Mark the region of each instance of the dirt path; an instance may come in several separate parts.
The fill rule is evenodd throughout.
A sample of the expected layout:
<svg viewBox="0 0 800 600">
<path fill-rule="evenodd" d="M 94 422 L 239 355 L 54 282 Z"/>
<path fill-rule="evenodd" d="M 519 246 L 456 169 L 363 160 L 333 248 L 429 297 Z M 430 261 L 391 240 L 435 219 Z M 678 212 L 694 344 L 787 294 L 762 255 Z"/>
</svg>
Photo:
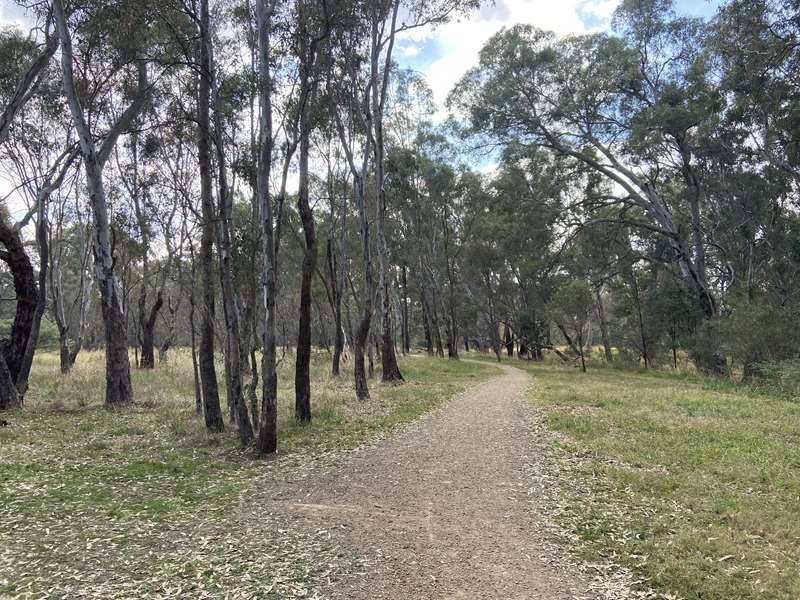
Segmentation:
<svg viewBox="0 0 800 600">
<path fill-rule="evenodd" d="M 553 557 L 552 546 L 544 541 L 543 517 L 538 513 L 525 471 L 537 449 L 524 394 L 531 381 L 527 373 L 503 365 L 501 376 L 478 386 L 407 428 L 399 435 L 355 455 L 333 471 L 288 488 L 277 498 L 301 525 L 341 532 L 341 541 L 366 557 L 362 571 L 348 575 L 324 594 L 334 598 L 411 600 L 446 599 L 560 600 L 592 597 L 582 576 Z"/>
</svg>

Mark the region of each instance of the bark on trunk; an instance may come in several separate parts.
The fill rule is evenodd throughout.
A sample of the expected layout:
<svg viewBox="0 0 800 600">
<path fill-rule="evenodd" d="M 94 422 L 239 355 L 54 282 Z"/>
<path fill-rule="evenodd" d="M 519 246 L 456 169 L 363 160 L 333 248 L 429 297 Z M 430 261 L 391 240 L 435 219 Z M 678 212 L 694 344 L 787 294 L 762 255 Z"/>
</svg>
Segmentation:
<svg viewBox="0 0 800 600">
<path fill-rule="evenodd" d="M 372 15 L 371 75 L 372 81 L 372 117 L 374 156 L 374 166 L 377 198 L 376 207 L 376 242 L 379 258 L 379 281 L 381 296 L 382 340 L 381 357 L 383 382 L 400 382 L 404 380 L 398 365 L 394 345 L 392 326 L 390 289 L 389 258 L 388 248 L 385 237 L 385 223 L 386 201 L 385 184 L 385 156 L 383 122 L 384 103 L 388 73 L 380 73 L 379 61 L 383 46 L 380 40 L 384 30 L 376 10 Z M 393 15 L 386 47 L 386 62 L 390 61 L 394 39 L 394 31 L 399 1 L 393 9 Z M 383 85 L 379 84 L 379 78 L 382 74 Z"/>
<path fill-rule="evenodd" d="M 213 251 L 215 215 L 212 196 L 210 113 L 211 72 L 209 16 L 208 0 L 200 0 L 200 46 L 199 50 L 200 64 L 198 95 L 198 159 L 200 175 L 202 221 L 201 226 L 201 242 L 199 254 L 201 273 L 202 297 L 199 354 L 199 365 L 206 427 L 212 431 L 222 431 L 224 427 L 220 404 L 214 352 L 214 294 Z"/>
<path fill-rule="evenodd" d="M 434 351 L 431 327 L 431 320 L 429 308 L 425 291 L 424 283 L 420 282 L 420 298 L 423 316 L 423 326 L 426 344 L 426 351 L 429 356 L 434 356 Z"/>
<path fill-rule="evenodd" d="M 365 369 L 365 354 L 367 347 L 373 309 L 373 299 L 374 289 L 371 252 L 370 230 L 365 197 L 365 181 L 368 173 L 369 159 L 369 145 L 365 143 L 360 165 L 356 165 L 352 145 L 352 140 L 345 130 L 338 106 L 332 102 L 331 107 L 335 120 L 342 148 L 345 153 L 354 180 L 353 194 L 358 216 L 363 274 L 362 315 L 352 340 L 354 359 L 354 385 L 357 398 L 361 400 L 370 398 Z M 362 114 L 362 124 L 368 125 Z M 355 70 L 354 65 L 347 65 L 351 70 Z"/>
<path fill-rule="evenodd" d="M 272 152 L 272 82 L 270 72 L 270 33 L 272 17 L 271 6 L 266 0 L 256 0 L 256 9 L 258 28 L 258 43 L 259 65 L 258 78 L 260 105 L 259 126 L 259 151 L 257 171 L 257 192 L 259 200 L 262 240 L 262 260 L 264 295 L 264 331 L 262 367 L 262 401 L 256 449 L 261 455 L 277 452 L 277 383 L 276 360 L 275 319 L 276 276 L 275 267 L 275 246 L 273 226 L 273 214 L 269 186 Z"/>
<path fill-rule="evenodd" d="M 438 299 L 435 287 L 432 287 L 431 319 L 434 338 L 436 349 L 436 355 L 439 357 L 444 357 L 444 352 L 441 334 L 437 307 L 438 305 Z"/>
<path fill-rule="evenodd" d="M 506 348 L 507 354 L 509 358 L 513 357 L 514 351 L 514 344 L 509 325 L 508 321 L 504 321 L 504 343 Z"/>
<path fill-rule="evenodd" d="M 306 108 L 302 110 L 300 130 L 298 208 L 304 233 L 305 248 L 302 265 L 300 299 L 300 309 L 298 329 L 295 381 L 295 418 L 302 423 L 311 423 L 311 414 L 310 362 L 311 354 L 311 285 L 317 258 L 317 245 L 313 214 L 309 202 L 309 174 L 310 126 Z M 302 85 L 308 86 L 307 81 Z"/>
<path fill-rule="evenodd" d="M 339 376 L 340 370 L 341 357 L 344 350 L 344 335 L 342 323 L 342 302 L 341 283 L 339 279 L 338 264 L 335 253 L 334 242 L 332 238 L 329 238 L 327 244 L 327 258 L 329 273 L 331 281 L 335 332 L 334 343 L 334 347 L 332 359 L 332 376 Z"/>
<path fill-rule="evenodd" d="M 365 354 L 369 340 L 370 327 L 373 308 L 373 294 L 374 290 L 370 244 L 370 229 L 366 209 L 366 201 L 364 192 L 363 181 L 359 178 L 356 184 L 356 201 L 358 210 L 360 233 L 362 249 L 362 262 L 364 274 L 364 283 L 362 315 L 356 334 L 354 345 L 354 380 L 356 395 L 359 400 L 365 400 L 370 397 L 365 369 Z"/>
<path fill-rule="evenodd" d="M 39 205 L 39 213 L 36 228 L 36 240 L 39 253 L 38 295 L 30 331 L 20 366 L 20 370 L 16 378 L 16 384 L 21 400 L 24 396 L 28 387 L 28 381 L 39 336 L 42 318 L 47 307 L 47 289 L 48 267 L 50 259 L 49 254 L 49 246 L 47 232 L 47 204 L 49 193 L 39 195 L 38 201 Z"/>
<path fill-rule="evenodd" d="M 0 242 L 6 249 L 2 256 L 12 274 L 16 300 L 15 314 L 9 338 L 0 341 L 0 410 L 21 405 L 22 399 L 18 389 L 17 380 L 22 364 L 22 358 L 32 331 L 39 298 L 33 268 L 20 237 L 8 223 L 6 214 L 0 214 Z"/>
<path fill-rule="evenodd" d="M 633 292 L 634 305 L 636 310 L 642 349 L 642 355 L 645 369 L 649 368 L 649 356 L 648 343 L 643 318 L 643 313 L 640 300 L 638 284 L 635 279 L 635 275 L 631 274 L 630 276 L 630 280 Z"/>
<path fill-rule="evenodd" d="M 606 360 L 609 363 L 613 362 L 613 354 L 610 342 L 607 321 L 600 288 L 596 288 L 595 297 L 599 323 L 600 323 L 601 336 Z"/>
<path fill-rule="evenodd" d="M 402 341 L 403 353 L 405 354 L 410 352 L 410 333 L 409 310 L 408 281 L 407 283 L 407 267 L 404 263 L 402 267 L 402 322 Z"/>
<path fill-rule="evenodd" d="M 63 82 L 65 94 L 78 135 L 86 175 L 89 201 L 92 208 L 94 224 L 93 247 L 95 270 L 102 301 L 101 312 L 105 327 L 106 357 L 106 404 L 113 405 L 133 402 L 133 396 L 130 377 L 130 365 L 128 356 L 126 323 L 123 311 L 123 299 L 115 272 L 110 239 L 110 228 L 107 203 L 103 181 L 103 166 L 114 147 L 119 136 L 131 123 L 143 107 L 149 93 L 146 65 L 141 61 L 137 63 L 139 79 L 136 97 L 109 132 L 98 150 L 83 111 L 73 79 L 73 57 L 72 44 L 62 0 L 53 0 L 53 13 L 61 41 Z"/>
<path fill-rule="evenodd" d="M 159 290 L 150 311 L 141 326 L 142 334 L 141 347 L 140 368 L 151 369 L 155 367 L 155 354 L 154 350 L 155 346 L 154 337 L 154 333 L 158 314 L 163 305 L 163 292 Z"/>
<path fill-rule="evenodd" d="M 190 246 L 192 269 L 191 277 L 192 279 L 192 288 L 189 299 L 190 305 L 189 321 L 190 329 L 191 357 L 192 361 L 195 402 L 195 412 L 199 415 L 203 413 L 202 396 L 197 350 L 196 331 L 196 319 L 195 321 L 196 308 L 195 291 L 194 293 L 196 279 L 194 255 Z"/>
<path fill-rule="evenodd" d="M 223 125 L 218 106 L 218 93 L 215 85 L 214 104 L 215 142 L 218 170 L 218 190 L 220 223 L 217 237 L 221 276 L 224 314 L 226 325 L 226 378 L 228 399 L 232 416 L 237 426 L 242 447 L 249 446 L 254 436 L 243 388 L 242 375 L 242 352 L 240 334 L 239 308 L 236 299 L 236 288 L 234 283 L 231 228 L 233 200 L 227 182 L 227 172 L 223 133 Z M 211 47 L 208 53 L 213 56 Z"/>
</svg>

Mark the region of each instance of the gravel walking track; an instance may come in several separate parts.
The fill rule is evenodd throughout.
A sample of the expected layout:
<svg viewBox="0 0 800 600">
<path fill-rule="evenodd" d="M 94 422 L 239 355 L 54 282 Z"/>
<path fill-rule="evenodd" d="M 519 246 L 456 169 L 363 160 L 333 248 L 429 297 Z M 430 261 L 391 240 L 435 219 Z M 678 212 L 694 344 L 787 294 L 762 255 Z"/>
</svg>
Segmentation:
<svg viewBox="0 0 800 600">
<path fill-rule="evenodd" d="M 530 488 L 529 469 L 537 450 L 536 428 L 529 427 L 531 412 L 524 394 L 533 381 L 523 370 L 499 364 L 502 374 L 474 387 L 385 441 L 350 455 L 344 463 L 325 473 L 285 487 L 277 499 L 300 527 L 324 527 L 364 558 L 360 569 L 342 576 L 322 592 L 324 597 L 334 598 L 411 600 L 454 599 L 552 600 L 594 598 L 583 573 L 553 555 L 553 543 L 547 543 L 543 517 Z"/>
</svg>

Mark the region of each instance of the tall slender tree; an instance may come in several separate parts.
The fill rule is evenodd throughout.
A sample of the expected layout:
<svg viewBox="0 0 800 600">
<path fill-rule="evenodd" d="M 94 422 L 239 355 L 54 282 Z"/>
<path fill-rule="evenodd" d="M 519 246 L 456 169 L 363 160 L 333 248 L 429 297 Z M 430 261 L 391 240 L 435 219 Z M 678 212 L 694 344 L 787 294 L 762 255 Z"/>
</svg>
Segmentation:
<svg viewBox="0 0 800 600">
<path fill-rule="evenodd" d="M 85 113 L 73 74 L 74 62 L 72 35 L 62 0 L 53 0 L 53 13 L 60 41 L 64 91 L 79 141 L 86 177 L 89 199 L 94 220 L 93 250 L 96 275 L 102 299 L 101 310 L 105 328 L 106 356 L 106 404 L 128 403 L 133 400 L 127 342 L 126 324 L 120 286 L 114 270 L 114 258 L 112 254 L 108 205 L 103 179 L 103 169 L 120 135 L 129 128 L 146 103 L 151 90 L 146 61 L 134 50 L 132 61 L 137 73 L 137 87 L 132 101 L 101 139 L 98 147 L 98 137 L 92 130 Z"/>
<path fill-rule="evenodd" d="M 273 213 L 269 183 L 269 178 L 272 162 L 273 139 L 272 126 L 272 100 L 273 88 L 270 70 L 271 48 L 271 34 L 274 5 L 273 0 L 256 0 L 256 11 L 258 30 L 258 83 L 260 112 L 259 123 L 257 177 L 257 190 L 260 211 L 262 242 L 262 258 L 264 297 L 264 331 L 262 367 L 262 400 L 259 427 L 256 443 L 257 452 L 267 454 L 277 452 L 277 390 L 275 316 L 276 282 L 275 253 L 275 238 L 273 226 Z"/>
</svg>

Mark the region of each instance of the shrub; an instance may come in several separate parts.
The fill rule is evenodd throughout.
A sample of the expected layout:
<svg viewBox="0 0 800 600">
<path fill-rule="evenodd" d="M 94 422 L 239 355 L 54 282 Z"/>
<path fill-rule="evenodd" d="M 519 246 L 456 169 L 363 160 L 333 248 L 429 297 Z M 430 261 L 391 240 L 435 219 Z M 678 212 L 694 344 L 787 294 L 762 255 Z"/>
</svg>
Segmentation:
<svg viewBox="0 0 800 600">
<path fill-rule="evenodd" d="M 747 302 L 736 305 L 730 315 L 720 320 L 719 331 L 725 347 L 732 359 L 744 366 L 744 379 L 748 379 L 760 375 L 761 365 L 797 358 L 800 339 L 798 332 L 798 317 L 782 306 L 757 302 Z"/>
<path fill-rule="evenodd" d="M 775 388 L 780 392 L 794 399 L 800 399 L 800 359 L 795 358 L 779 361 L 758 363 L 757 370 L 760 379 L 768 385 Z"/>
</svg>

